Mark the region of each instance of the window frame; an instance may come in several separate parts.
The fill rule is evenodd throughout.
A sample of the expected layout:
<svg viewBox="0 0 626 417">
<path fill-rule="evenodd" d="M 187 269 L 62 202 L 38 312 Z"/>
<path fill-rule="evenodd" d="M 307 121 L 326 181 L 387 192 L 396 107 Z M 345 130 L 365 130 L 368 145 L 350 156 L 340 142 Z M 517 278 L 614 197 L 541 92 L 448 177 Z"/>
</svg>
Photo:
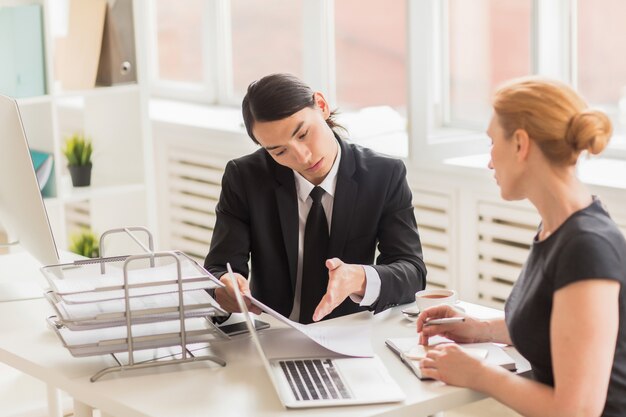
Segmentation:
<svg viewBox="0 0 626 417">
<path fill-rule="evenodd" d="M 419 166 L 435 166 L 449 158 L 487 152 L 487 136 L 481 129 L 456 126 L 449 122 L 450 109 L 447 16 L 448 0 L 406 1 L 407 16 L 407 129 L 409 156 L 407 162 Z M 158 57 L 155 2 L 149 2 L 148 49 L 151 93 L 155 96 L 177 100 L 232 107 L 239 106 L 241 99 L 233 91 L 231 0 L 203 0 L 203 82 L 196 84 L 176 82 L 158 79 Z M 531 33 L 531 73 L 557 79 L 576 86 L 577 78 L 576 0 L 558 0 L 550 1 L 532 0 Z M 303 80 L 316 90 L 324 91 L 330 103 L 337 103 L 334 18 L 335 0 L 322 0 L 316 1 L 300 0 L 302 4 Z M 626 148 L 612 147 L 602 155 L 626 159 Z"/>
</svg>

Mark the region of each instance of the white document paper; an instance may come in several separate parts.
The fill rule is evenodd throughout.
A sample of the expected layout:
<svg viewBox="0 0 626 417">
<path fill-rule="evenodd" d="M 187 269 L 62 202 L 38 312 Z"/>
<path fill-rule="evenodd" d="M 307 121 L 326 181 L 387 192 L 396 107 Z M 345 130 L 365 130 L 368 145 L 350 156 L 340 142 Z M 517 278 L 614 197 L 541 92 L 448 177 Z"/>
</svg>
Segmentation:
<svg viewBox="0 0 626 417">
<path fill-rule="evenodd" d="M 410 337 L 390 338 L 386 340 L 387 346 L 393 351 L 400 356 L 401 360 L 415 373 L 418 378 L 424 379 L 421 371 L 420 362 L 426 355 L 428 349 L 442 343 L 455 343 L 448 339 L 438 336 L 429 338 L 429 346 L 425 347 L 419 344 L 419 335 Z M 512 371 L 516 370 L 516 366 L 515 361 L 498 346 L 492 343 L 472 343 L 459 345 L 465 352 L 479 359 L 484 360 L 488 363 L 501 366 L 506 369 Z"/>
<path fill-rule="evenodd" d="M 107 265 L 105 274 L 101 274 L 98 264 L 78 267 L 71 265 L 64 266 L 62 280 L 51 273 L 47 275 L 51 285 L 57 294 L 67 303 L 90 303 L 120 299 L 124 299 L 124 278 L 123 269 L 118 265 Z M 167 265 L 137 269 L 128 271 L 128 283 L 133 287 L 128 290 L 131 297 L 136 297 L 160 294 L 173 293 L 178 291 L 176 263 Z M 183 261 L 181 268 L 183 291 L 201 290 L 201 289 L 218 287 L 219 283 L 208 276 L 195 265 Z"/>
<path fill-rule="evenodd" d="M 367 322 L 342 325 L 333 323 L 333 321 L 321 322 L 306 325 L 295 322 L 285 317 L 260 301 L 249 295 L 244 295 L 255 305 L 268 314 L 300 332 L 323 347 L 334 352 L 347 356 L 358 357 L 373 357 L 374 353 L 371 342 L 371 323 Z"/>
</svg>

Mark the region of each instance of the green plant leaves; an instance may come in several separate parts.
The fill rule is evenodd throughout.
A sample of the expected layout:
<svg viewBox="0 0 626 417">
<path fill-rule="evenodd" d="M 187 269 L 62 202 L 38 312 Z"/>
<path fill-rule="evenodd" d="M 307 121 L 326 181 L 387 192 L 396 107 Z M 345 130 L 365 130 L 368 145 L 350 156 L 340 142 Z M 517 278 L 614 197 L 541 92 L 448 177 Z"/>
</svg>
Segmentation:
<svg viewBox="0 0 626 417">
<path fill-rule="evenodd" d="M 62 150 L 68 161 L 68 165 L 73 166 L 82 166 L 91 164 L 91 156 L 93 151 L 92 140 L 80 133 L 76 133 L 65 139 L 65 146 Z"/>
<path fill-rule="evenodd" d="M 84 229 L 75 233 L 70 236 L 70 245 L 69 249 L 70 251 L 89 258 L 95 258 L 99 257 L 99 241 L 95 234 L 90 229 Z"/>
</svg>

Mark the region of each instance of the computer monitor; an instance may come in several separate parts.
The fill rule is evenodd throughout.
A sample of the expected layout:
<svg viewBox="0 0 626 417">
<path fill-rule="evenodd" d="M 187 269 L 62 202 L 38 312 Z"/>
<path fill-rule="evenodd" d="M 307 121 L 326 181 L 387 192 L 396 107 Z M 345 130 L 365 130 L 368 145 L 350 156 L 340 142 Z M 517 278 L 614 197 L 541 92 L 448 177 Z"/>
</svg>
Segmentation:
<svg viewBox="0 0 626 417">
<path fill-rule="evenodd" d="M 18 244 L 29 253 L 43 265 L 59 263 L 59 256 L 32 162 L 18 106 L 14 99 L 0 95 L 0 224 L 9 236 L 9 242 Z"/>
</svg>

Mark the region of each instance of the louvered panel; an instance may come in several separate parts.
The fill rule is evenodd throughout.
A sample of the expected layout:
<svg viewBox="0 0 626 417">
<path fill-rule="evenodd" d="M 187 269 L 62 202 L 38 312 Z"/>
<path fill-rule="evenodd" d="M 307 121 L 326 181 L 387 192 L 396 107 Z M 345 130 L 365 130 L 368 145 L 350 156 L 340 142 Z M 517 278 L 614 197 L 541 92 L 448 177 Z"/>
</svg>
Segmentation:
<svg viewBox="0 0 626 417">
<path fill-rule="evenodd" d="M 91 216 L 89 202 L 87 201 L 81 201 L 67 204 L 65 212 L 66 222 L 66 231 L 68 235 L 70 235 L 82 229 L 91 228 Z"/>
<path fill-rule="evenodd" d="M 418 189 L 413 189 L 413 204 L 420 234 L 425 263 L 428 271 L 427 278 L 427 286 L 448 287 L 452 285 L 450 269 L 451 265 L 450 244 L 451 240 L 450 235 L 451 197 L 447 194 Z"/>
<path fill-rule="evenodd" d="M 479 204 L 479 215 L 486 218 L 499 219 L 511 222 L 512 223 L 522 224 L 535 229 L 538 226 L 540 219 L 536 212 L 530 209 L 526 209 L 507 207 L 496 204 L 484 203 Z"/>
<path fill-rule="evenodd" d="M 415 210 L 418 227 L 424 226 L 432 228 L 447 230 L 449 226 L 449 213 L 444 212 L 444 213 L 433 211 L 425 210 L 422 208 L 416 208 Z"/>
<path fill-rule="evenodd" d="M 477 303 L 484 306 L 493 308 L 498 310 L 502 310 L 504 309 L 504 305 L 506 300 L 504 299 L 493 298 L 479 297 Z"/>
<path fill-rule="evenodd" d="M 211 168 L 192 165 L 188 165 L 179 163 L 172 163 L 169 167 L 168 171 L 171 176 L 186 178 L 213 184 L 220 184 L 221 182 L 223 171 Z"/>
<path fill-rule="evenodd" d="M 177 148 L 171 148 L 169 154 L 169 160 L 175 162 L 183 164 L 191 164 L 214 169 L 220 171 L 224 171 L 228 158 L 225 156 L 213 156 L 207 153 L 190 151 L 189 149 Z"/>
<path fill-rule="evenodd" d="M 483 242 L 485 241 L 478 241 L 479 256 L 480 258 L 487 261 L 503 261 L 512 264 L 521 266 L 525 261 L 528 255 L 528 249 L 521 248 L 508 244 Z"/>
<path fill-rule="evenodd" d="M 414 207 L 419 208 L 423 207 L 429 210 L 436 210 L 444 212 L 448 210 L 450 202 L 448 196 L 435 194 L 433 193 L 416 191 L 412 202 Z"/>
<path fill-rule="evenodd" d="M 435 286 L 438 287 L 446 287 L 448 284 L 449 274 L 445 268 L 441 268 L 430 265 L 428 266 L 427 281 L 427 287 Z"/>
<path fill-rule="evenodd" d="M 444 249 L 435 249 L 428 246 L 423 246 L 423 250 L 424 260 L 429 264 L 435 265 L 444 268 L 450 265 L 450 260 L 449 253 Z"/>
<path fill-rule="evenodd" d="M 213 233 L 210 230 L 191 225 L 185 223 L 177 222 L 172 225 L 172 235 L 185 238 L 190 240 L 194 240 L 202 243 L 206 245 L 207 251 L 210 244 L 210 240 Z"/>
<path fill-rule="evenodd" d="M 217 206 L 217 201 L 207 198 L 200 197 L 188 194 L 171 193 L 170 197 L 172 200 L 172 208 L 178 207 L 185 210 L 193 211 L 201 213 L 215 214 L 215 210 Z"/>
<path fill-rule="evenodd" d="M 483 238 L 488 237 L 494 239 L 498 239 L 511 242 L 515 242 L 525 244 L 532 241 L 536 233 L 536 227 L 529 229 L 509 224 L 505 224 L 488 222 L 479 222 L 478 229 L 479 234 L 483 236 Z"/>
<path fill-rule="evenodd" d="M 501 309 L 518 277 L 527 256 L 540 219 L 536 212 L 529 209 L 503 206 L 499 204 L 485 203 L 478 203 L 478 270 L 479 274 L 478 287 L 478 297 L 481 302 Z"/>
<path fill-rule="evenodd" d="M 438 230 L 434 230 L 427 227 L 423 225 L 419 230 L 420 238 L 422 242 L 422 245 L 426 245 L 441 248 L 447 248 L 450 244 L 450 239 L 448 233 L 442 232 Z"/>
<path fill-rule="evenodd" d="M 171 194 L 172 204 L 178 207 L 185 208 L 193 209 L 199 211 L 210 213 L 215 213 L 215 208 L 217 204 L 216 200 L 209 199 L 186 194 L 178 193 L 175 192 Z"/>
<path fill-rule="evenodd" d="M 210 247 L 205 244 L 197 242 L 183 238 L 172 236 L 171 241 L 172 246 L 183 252 L 193 258 L 197 261 L 202 265 Z"/>
<path fill-rule="evenodd" d="M 513 283 L 517 280 L 521 271 L 521 267 L 508 265 L 506 264 L 493 262 L 483 261 L 479 261 L 478 265 L 479 275 L 482 276 L 489 276 L 498 279 L 504 280 Z"/>
<path fill-rule="evenodd" d="M 215 222 L 215 215 L 207 213 L 203 213 L 192 210 L 189 210 L 173 206 L 170 211 L 172 219 L 178 221 L 198 226 L 198 227 L 212 230 L 214 226 Z"/>
<path fill-rule="evenodd" d="M 224 168 L 229 160 L 236 155 L 221 155 L 201 147 L 189 148 L 174 145 L 167 148 L 167 190 L 168 194 L 167 211 L 169 219 L 168 238 L 170 246 L 183 251 L 195 259 L 202 261 L 208 252 L 212 234 L 216 219 L 215 210 L 221 191 L 221 184 Z"/>
<path fill-rule="evenodd" d="M 202 196 L 206 196 L 208 198 L 218 199 L 221 191 L 221 186 L 218 184 L 209 184 L 192 180 L 173 177 L 169 179 L 170 189 L 179 191 L 180 192 Z"/>
<path fill-rule="evenodd" d="M 480 280 L 478 283 L 479 292 L 484 296 L 482 297 L 487 297 L 492 300 L 498 300 L 505 301 L 508 297 L 510 293 L 512 286 L 510 283 L 505 282 Z"/>
</svg>

